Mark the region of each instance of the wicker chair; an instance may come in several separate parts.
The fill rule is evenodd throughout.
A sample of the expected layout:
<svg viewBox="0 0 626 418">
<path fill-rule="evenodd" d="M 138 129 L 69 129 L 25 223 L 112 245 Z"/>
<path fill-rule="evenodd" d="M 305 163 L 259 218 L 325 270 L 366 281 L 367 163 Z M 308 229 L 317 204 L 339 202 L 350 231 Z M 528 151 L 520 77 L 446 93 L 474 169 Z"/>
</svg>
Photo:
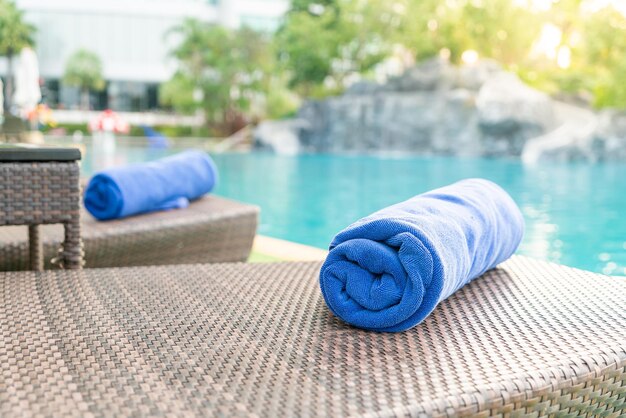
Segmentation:
<svg viewBox="0 0 626 418">
<path fill-rule="evenodd" d="M 517 257 L 473 282 L 442 303 L 423 323 L 408 331 L 394 334 L 373 333 L 351 328 L 332 316 L 322 300 L 318 285 L 319 263 L 240 264 L 193 265 L 71 271 L 0 273 L 0 417 L 27 416 L 304 416 L 545 417 L 621 417 L 626 416 L 626 279 L 612 278 L 546 263 Z"/>
<path fill-rule="evenodd" d="M 256 231 L 259 209 L 253 206 L 214 196 L 208 196 L 194 202 L 187 209 L 152 213 L 118 220 L 102 222 L 96 220 L 84 211 L 81 215 L 81 230 L 85 256 L 85 267 L 109 267 L 170 264 L 244 261 L 249 256 Z M 0 270 L 7 271 L 29 269 L 28 235 L 25 227 L 10 226 L 0 228 Z M 50 260 L 55 257 L 60 244 L 63 240 L 63 229 L 57 225 L 45 225 L 40 227 L 46 269 L 54 268 Z"/>
<path fill-rule="evenodd" d="M 44 261 L 40 229 L 42 225 L 57 224 L 58 236 L 55 247 L 49 258 L 54 258 L 57 265 L 72 269 L 81 269 L 83 262 L 81 243 L 79 168 L 78 161 L 82 157 L 78 150 L 70 148 L 42 147 L 32 147 L 21 144 L 11 145 L 1 144 L 0 149 L 0 227 L 0 234 L 16 228 L 22 232 L 21 262 L 25 268 L 39 271 L 43 269 Z"/>
</svg>

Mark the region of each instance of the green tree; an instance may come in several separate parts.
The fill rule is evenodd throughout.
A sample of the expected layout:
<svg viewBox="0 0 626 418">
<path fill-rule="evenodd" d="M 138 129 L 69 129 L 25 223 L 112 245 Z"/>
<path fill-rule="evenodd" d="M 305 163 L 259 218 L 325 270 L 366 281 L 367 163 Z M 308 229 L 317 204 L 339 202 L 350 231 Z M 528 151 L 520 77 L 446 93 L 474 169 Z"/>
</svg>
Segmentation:
<svg viewBox="0 0 626 418">
<path fill-rule="evenodd" d="M 325 94 L 329 92 L 319 87 L 325 82 L 331 81 L 341 89 L 345 77 L 353 73 L 366 74 L 389 55 L 393 45 L 400 44 L 412 52 L 418 61 L 436 56 L 443 49 L 448 49 L 452 63 L 459 63 L 465 50 L 476 50 L 481 57 L 493 58 L 511 67 L 528 54 L 535 36 L 540 28 L 540 19 L 528 9 L 514 4 L 511 0 L 459 0 L 443 2 L 439 0 L 397 0 L 392 2 L 376 0 L 367 1 L 345 0 L 312 1 L 297 0 L 294 4 L 276 38 L 279 53 L 285 68 L 291 73 L 290 84 L 305 95 Z"/>
<path fill-rule="evenodd" d="M 626 107 L 626 16 L 610 7 L 594 12 L 588 11 L 589 2 L 582 0 L 561 0 L 553 2 L 548 8 L 535 8 L 532 1 L 494 0 L 367 0 L 293 0 L 282 26 L 272 40 L 248 30 L 232 31 L 191 21 L 176 29 L 184 40 L 172 54 L 181 63 L 179 72 L 161 90 L 161 99 L 179 110 L 190 112 L 201 107 L 212 124 L 225 123 L 229 116 L 248 112 L 253 96 L 263 94 L 269 107 L 288 109 L 294 101 L 284 87 L 285 81 L 292 90 L 305 97 L 319 97 L 340 92 L 352 75 L 370 76 L 377 65 L 387 58 L 398 45 L 411 52 L 418 62 L 446 52 L 452 64 L 461 64 L 464 51 L 475 50 L 480 58 L 492 58 L 536 87 L 551 93 L 570 93 L 586 97 L 593 94 L 593 103 L 599 107 Z M 540 39 L 547 23 L 560 29 L 556 57 L 547 53 Z"/>
<path fill-rule="evenodd" d="M 18 10 L 13 1 L 9 0 L 0 0 L 0 56 L 6 56 L 8 65 L 5 86 L 6 93 L 5 98 L 5 110 L 10 108 L 13 91 L 13 57 L 20 52 L 22 48 L 34 45 L 34 38 L 35 28 L 24 21 L 22 12 Z"/>
<path fill-rule="evenodd" d="M 586 69 L 592 81 L 590 88 L 594 97 L 594 106 L 599 107 L 615 107 L 626 109 L 626 16 L 611 7 L 607 7 L 585 19 L 584 28 L 583 52 L 584 60 L 581 66 Z"/>
<path fill-rule="evenodd" d="M 187 113 L 200 109 L 203 111 L 209 125 L 221 134 L 229 134 L 240 127 L 246 113 L 250 111 L 253 104 L 261 102 L 269 86 L 274 61 L 270 41 L 267 36 L 246 27 L 236 30 L 231 30 L 215 25 L 210 25 L 190 18 L 172 31 L 183 40 L 170 54 L 178 61 L 178 70 L 170 81 L 164 84 L 160 91 L 160 100 L 162 104 L 171 106 L 179 111 Z"/>
<path fill-rule="evenodd" d="M 79 88 L 81 92 L 81 107 L 88 110 L 90 106 L 90 99 L 89 95 L 90 91 L 100 91 L 104 89 L 106 85 L 103 76 L 102 64 L 100 58 L 94 53 L 84 49 L 77 51 L 68 58 L 63 78 L 64 84 L 73 87 Z"/>
<path fill-rule="evenodd" d="M 413 51 L 418 61 L 437 55 L 443 49 L 448 49 L 451 63 L 460 64 L 462 54 L 467 50 L 476 50 L 480 56 L 494 59 L 506 66 L 516 65 L 526 57 L 541 27 L 539 17 L 527 8 L 517 5 L 512 0 L 460 0 L 443 2 L 435 0 L 408 0 L 406 4 L 406 11 L 401 15 L 402 23 L 398 34 L 400 42 Z"/>
<path fill-rule="evenodd" d="M 332 72 L 332 61 L 337 58 L 341 34 L 336 31 L 337 21 L 333 13 L 326 11 L 318 16 L 312 15 L 305 11 L 293 11 L 288 17 L 285 26 L 280 29 L 277 38 L 278 53 L 284 68 L 288 70 L 290 74 L 289 86 L 298 89 L 300 93 L 306 96 L 312 95 L 315 88 L 321 85 Z"/>
<path fill-rule="evenodd" d="M 302 0 L 293 3 L 292 8 L 276 36 L 277 51 L 283 68 L 290 73 L 289 85 L 305 96 L 317 96 L 340 91 L 348 75 L 366 73 L 387 56 L 391 46 L 392 35 L 400 23 L 393 10 L 394 3 L 381 0 L 372 0 L 367 2 L 348 0 L 309 2 Z M 327 82 L 335 87 L 328 89 L 323 86 Z"/>
<path fill-rule="evenodd" d="M 337 11 L 338 1 L 336 0 L 292 0 L 290 10 L 291 13 L 296 12 L 307 12 L 312 14 L 317 15 L 322 8 L 330 8 Z"/>
<path fill-rule="evenodd" d="M 201 92 L 195 80 L 181 71 L 177 71 L 170 80 L 160 86 L 159 91 L 159 101 L 163 106 L 171 107 L 184 114 L 190 114 L 197 110 L 200 106 Z"/>
<path fill-rule="evenodd" d="M 567 68 L 559 68 L 554 61 L 545 60 L 526 63 L 521 69 L 523 78 L 536 87 L 554 94 L 571 94 L 585 98 L 590 98 L 592 104 L 597 108 L 610 107 L 626 109 L 626 85 L 623 81 L 626 75 L 626 16 L 612 7 L 608 6 L 591 13 L 583 8 L 584 3 L 580 0 L 561 0 L 542 16 L 543 22 L 553 24 L 561 30 L 562 34 L 559 46 L 568 48 L 571 52 L 571 61 Z M 532 73 L 532 78 L 525 77 Z"/>
</svg>

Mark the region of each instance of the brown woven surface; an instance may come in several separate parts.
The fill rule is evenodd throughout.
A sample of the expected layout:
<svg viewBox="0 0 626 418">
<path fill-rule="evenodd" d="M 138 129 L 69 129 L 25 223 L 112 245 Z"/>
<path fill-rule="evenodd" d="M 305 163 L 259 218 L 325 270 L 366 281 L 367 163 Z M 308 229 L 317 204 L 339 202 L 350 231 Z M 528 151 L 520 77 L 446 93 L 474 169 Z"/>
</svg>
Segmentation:
<svg viewBox="0 0 626 418">
<path fill-rule="evenodd" d="M 396 334 L 379 334 L 350 328 L 331 316 L 323 302 L 317 285 L 318 263 L 186 265 L 179 266 L 71 271 L 0 273 L 0 416 L 36 415 L 99 416 L 161 415 L 174 416 L 413 416 L 601 416 L 616 417 L 626 415 L 626 279 L 612 278 L 518 257 L 470 284 L 442 304 L 425 322 L 410 331 Z"/>
<path fill-rule="evenodd" d="M 64 162 L 0 163 L 0 225 L 26 225 L 57 224 L 58 238 L 48 249 L 49 259 L 55 257 L 60 265 L 67 268 L 80 268 L 82 263 L 82 255 L 80 237 L 80 201 L 79 168 L 77 162 Z M 9 234 L 16 228 L 22 232 L 19 259 L 23 269 L 39 269 L 42 261 L 35 258 L 31 263 L 29 259 L 28 228 L 24 227 L 0 227 L 0 236 Z M 40 227 L 31 229 L 33 255 L 41 256 L 40 246 L 35 240 L 43 233 L 36 231 Z M 14 247 L 4 246 L 0 240 L 0 252 L 8 251 L 7 257 L 13 255 Z"/>
<path fill-rule="evenodd" d="M 104 267 L 240 261 L 246 260 L 251 250 L 256 230 L 259 211 L 257 207 L 214 196 L 208 196 L 193 203 L 186 209 L 154 213 L 117 220 L 102 222 L 96 220 L 86 212 L 82 212 L 82 235 L 84 246 L 86 267 Z M 8 271 L 28 269 L 27 229 L 22 227 L 0 228 L 0 270 Z M 45 265 L 46 269 L 52 268 L 50 260 L 55 254 L 59 243 L 63 238 L 63 229 L 55 225 L 41 227 Z"/>
</svg>

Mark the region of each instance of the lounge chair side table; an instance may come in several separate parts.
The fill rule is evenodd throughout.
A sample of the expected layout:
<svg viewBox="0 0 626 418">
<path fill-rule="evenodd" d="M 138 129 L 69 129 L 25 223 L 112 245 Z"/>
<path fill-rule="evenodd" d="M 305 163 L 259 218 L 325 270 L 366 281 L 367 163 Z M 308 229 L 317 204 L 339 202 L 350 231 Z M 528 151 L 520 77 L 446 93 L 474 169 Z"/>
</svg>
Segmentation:
<svg viewBox="0 0 626 418">
<path fill-rule="evenodd" d="M 80 232 L 80 190 L 78 162 L 82 156 L 77 148 L 64 148 L 37 146 L 22 144 L 0 145 L 0 225 L 27 225 L 29 237 L 30 269 L 37 271 L 43 270 L 43 249 L 38 225 L 59 223 L 64 225 L 64 240 L 54 261 L 62 267 L 68 269 L 80 269 L 83 261 Z"/>
</svg>

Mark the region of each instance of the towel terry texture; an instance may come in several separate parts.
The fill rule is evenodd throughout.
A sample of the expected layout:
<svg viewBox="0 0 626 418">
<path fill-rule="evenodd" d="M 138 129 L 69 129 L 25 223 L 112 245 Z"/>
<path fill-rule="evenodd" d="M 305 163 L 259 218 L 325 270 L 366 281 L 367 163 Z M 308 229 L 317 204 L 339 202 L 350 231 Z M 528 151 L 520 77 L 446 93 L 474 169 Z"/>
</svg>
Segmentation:
<svg viewBox="0 0 626 418">
<path fill-rule="evenodd" d="M 417 196 L 406 201 L 386 208 L 356 222 L 337 234 L 330 245 L 330 251 L 320 273 L 320 285 L 325 301 L 332 312 L 347 323 L 369 330 L 391 332 L 404 331 L 418 324 L 431 313 L 438 304 L 470 281 L 509 258 L 516 250 L 523 236 L 524 222 L 521 212 L 510 196 L 496 184 L 484 179 L 468 179 Z"/>
<path fill-rule="evenodd" d="M 212 190 L 217 182 L 218 175 L 216 166 L 210 157 L 205 153 L 197 151 L 186 151 L 181 153 L 152 162 L 136 164 L 108 169 L 94 175 L 90 181 L 84 194 L 84 203 L 87 210 L 97 219 L 104 220 L 120 218 L 153 211 L 187 207 L 190 200 L 198 198 Z"/>
</svg>

